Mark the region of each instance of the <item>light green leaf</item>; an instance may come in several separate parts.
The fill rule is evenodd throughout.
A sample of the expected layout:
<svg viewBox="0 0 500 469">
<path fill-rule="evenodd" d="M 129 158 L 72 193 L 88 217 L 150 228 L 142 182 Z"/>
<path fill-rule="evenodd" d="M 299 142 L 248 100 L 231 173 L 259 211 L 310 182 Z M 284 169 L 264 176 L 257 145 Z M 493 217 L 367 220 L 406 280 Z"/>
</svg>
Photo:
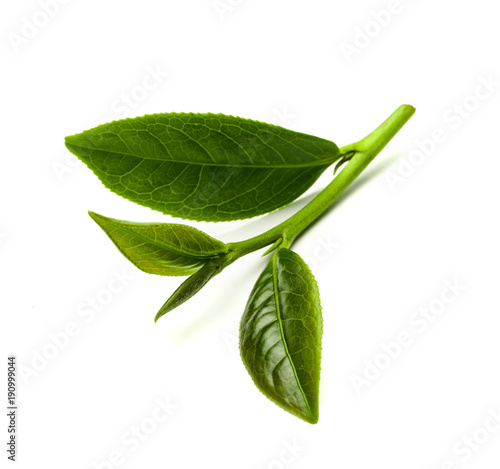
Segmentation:
<svg viewBox="0 0 500 469">
<path fill-rule="evenodd" d="M 173 216 L 202 221 L 223 221 L 247 218 L 267 213 L 292 202 L 309 188 L 329 165 L 338 160 L 340 156 L 338 147 L 331 141 L 285 129 L 281 127 L 241 118 L 216 114 L 163 113 L 112 122 L 66 138 L 66 147 L 88 166 L 110 190 L 134 202 Z"/>
<path fill-rule="evenodd" d="M 318 404 L 321 354 L 322 319 L 318 288 L 314 278 L 308 267 L 299 255 L 287 248 L 278 248 L 257 281 L 250 295 L 240 326 L 240 350 L 243 361 L 256 386 L 268 397 L 286 410 L 310 423 L 317 423 L 319 415 Z"/>
<path fill-rule="evenodd" d="M 140 269 L 148 273 L 160 275 L 177 276 L 190 275 L 196 272 L 207 263 L 207 261 L 227 252 L 226 245 L 201 231 L 186 225 L 158 223 L 138 223 L 108 218 L 93 212 L 89 212 L 90 215 L 106 233 L 124 256 Z"/>
</svg>

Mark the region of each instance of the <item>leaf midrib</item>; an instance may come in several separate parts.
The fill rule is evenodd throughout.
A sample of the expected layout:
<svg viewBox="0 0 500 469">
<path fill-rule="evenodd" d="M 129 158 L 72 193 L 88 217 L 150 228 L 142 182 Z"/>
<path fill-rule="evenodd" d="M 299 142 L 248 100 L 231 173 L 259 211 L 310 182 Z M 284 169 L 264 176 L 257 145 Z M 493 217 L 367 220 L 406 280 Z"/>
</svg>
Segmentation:
<svg viewBox="0 0 500 469">
<path fill-rule="evenodd" d="M 273 277 L 273 286 L 275 299 L 277 319 L 282 340 L 284 346 L 285 354 L 289 361 L 292 369 L 299 389 L 303 397 L 305 405 L 306 405 L 310 415 L 314 415 L 310 407 L 309 402 L 306 396 L 299 379 L 296 370 L 294 363 L 288 349 L 288 347 L 285 339 L 282 321 L 280 307 L 278 292 L 277 270 L 276 267 L 278 251 L 277 250 L 273 257 L 272 267 Z"/>
<path fill-rule="evenodd" d="M 258 164 L 219 164 L 199 162 L 187 161 L 172 159 L 163 159 L 141 156 L 131 153 L 109 149 L 104 149 L 81 145 L 77 145 L 66 141 L 65 146 L 71 151 L 70 147 L 94 151 L 100 151 L 133 157 L 145 160 L 165 162 L 176 163 L 190 165 L 225 167 L 252 168 L 295 168 L 321 166 L 328 166 L 338 160 L 340 155 L 340 152 L 336 155 L 327 159 L 321 159 L 306 163 L 281 165 L 275 164 L 266 165 Z M 79 159 L 81 156 L 72 151 Z"/>
<path fill-rule="evenodd" d="M 198 260 L 203 260 L 213 258 L 218 256 L 221 254 L 217 254 L 205 256 L 197 256 L 189 253 L 183 252 L 170 246 L 166 247 L 160 244 L 156 241 L 152 241 L 152 240 L 144 236 L 139 234 L 131 229 L 127 227 L 110 222 L 110 224 L 117 228 L 126 232 L 129 234 L 134 236 L 148 243 L 175 254 L 186 257 Z"/>
</svg>

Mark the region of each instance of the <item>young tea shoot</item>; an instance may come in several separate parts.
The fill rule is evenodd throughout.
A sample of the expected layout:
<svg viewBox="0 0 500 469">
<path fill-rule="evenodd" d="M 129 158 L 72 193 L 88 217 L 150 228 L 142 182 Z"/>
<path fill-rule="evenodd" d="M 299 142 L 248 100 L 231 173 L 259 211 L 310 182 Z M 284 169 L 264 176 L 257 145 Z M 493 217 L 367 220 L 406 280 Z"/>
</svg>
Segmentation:
<svg viewBox="0 0 500 469">
<path fill-rule="evenodd" d="M 317 283 L 307 264 L 291 247 L 297 236 L 316 220 L 359 175 L 397 133 L 416 111 L 412 106 L 403 105 L 370 134 L 358 142 L 341 148 L 331 141 L 264 123 L 220 114 L 165 113 L 111 122 L 66 138 L 66 147 L 90 168 L 108 189 L 136 203 L 175 217 L 199 221 L 221 222 L 248 218 L 272 212 L 294 201 L 313 185 L 320 175 L 335 163 L 333 174 L 343 168 L 315 198 L 285 221 L 255 237 L 230 243 L 224 243 L 191 226 L 169 223 L 138 223 L 110 218 L 92 212 L 88 213 L 126 258 L 145 273 L 166 276 L 189 276 L 160 308 L 155 317 L 156 321 L 191 298 L 216 275 L 241 257 L 266 247 L 269 261 L 252 289 L 241 319 L 239 337 L 242 360 L 255 385 L 269 398 L 284 409 L 309 423 L 317 423 L 319 416 L 319 391 L 322 329 L 322 312 Z"/>
</svg>

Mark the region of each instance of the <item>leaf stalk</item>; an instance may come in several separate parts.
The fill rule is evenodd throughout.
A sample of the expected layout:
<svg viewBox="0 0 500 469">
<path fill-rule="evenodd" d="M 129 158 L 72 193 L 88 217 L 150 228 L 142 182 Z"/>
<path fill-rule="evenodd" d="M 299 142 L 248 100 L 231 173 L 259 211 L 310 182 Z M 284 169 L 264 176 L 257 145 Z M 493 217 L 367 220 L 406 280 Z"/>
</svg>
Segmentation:
<svg viewBox="0 0 500 469">
<path fill-rule="evenodd" d="M 271 229 L 259 235 L 243 241 L 227 244 L 231 254 L 230 263 L 243 256 L 269 245 L 273 245 L 265 254 L 269 254 L 279 246 L 289 247 L 300 233 L 304 230 L 328 208 L 360 174 L 407 122 L 415 112 L 415 108 L 409 105 L 402 105 L 391 114 L 383 123 L 367 136 L 358 142 L 341 148 L 342 160 L 348 163 L 342 170 L 314 199 L 288 219 Z"/>
</svg>

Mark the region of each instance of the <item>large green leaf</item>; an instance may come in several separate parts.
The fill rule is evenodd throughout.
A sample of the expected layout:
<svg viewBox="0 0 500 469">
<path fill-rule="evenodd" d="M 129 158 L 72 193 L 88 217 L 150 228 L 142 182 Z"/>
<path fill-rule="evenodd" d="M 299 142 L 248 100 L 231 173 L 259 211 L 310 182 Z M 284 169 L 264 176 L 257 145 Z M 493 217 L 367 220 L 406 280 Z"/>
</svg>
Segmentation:
<svg viewBox="0 0 500 469">
<path fill-rule="evenodd" d="M 240 324 L 240 350 L 243 361 L 256 386 L 268 397 L 286 410 L 310 423 L 317 423 L 319 415 L 318 404 L 321 352 L 322 319 L 318 288 L 315 280 L 307 265 L 298 254 L 286 248 L 279 248 L 274 254 L 253 288 Z"/>
<path fill-rule="evenodd" d="M 277 126 L 241 118 L 217 114 L 163 113 L 116 121 L 67 137 L 65 142 L 68 149 L 87 165 L 110 190 L 134 202 L 173 216 L 201 221 L 222 221 L 248 218 L 272 211 L 293 201 L 308 189 L 328 166 L 340 158 L 338 147 L 331 141 L 285 129 Z"/>
<path fill-rule="evenodd" d="M 151 274 L 174 276 L 190 275 L 196 272 L 206 264 L 209 260 L 227 252 L 227 245 L 213 238 L 201 231 L 186 225 L 158 223 L 138 223 L 108 218 L 93 212 L 89 212 L 90 215 L 106 233 L 124 256 L 140 269 Z"/>
</svg>

